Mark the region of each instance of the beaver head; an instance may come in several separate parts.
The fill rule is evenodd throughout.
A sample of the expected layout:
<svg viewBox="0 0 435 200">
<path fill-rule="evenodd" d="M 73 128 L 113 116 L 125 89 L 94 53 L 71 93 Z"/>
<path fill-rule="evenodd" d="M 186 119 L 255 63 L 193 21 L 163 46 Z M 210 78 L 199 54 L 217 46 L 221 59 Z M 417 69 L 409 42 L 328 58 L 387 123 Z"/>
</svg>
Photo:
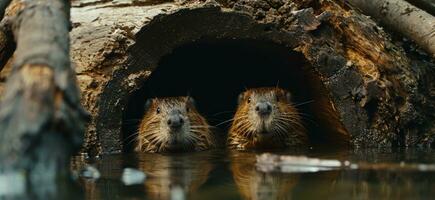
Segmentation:
<svg viewBox="0 0 435 200">
<path fill-rule="evenodd" d="M 138 131 L 138 142 L 136 147 L 136 151 L 156 152 L 171 151 L 184 151 L 203 150 L 207 149 L 212 145 L 210 128 L 207 122 L 199 113 L 196 108 L 192 97 L 167 97 L 165 98 L 154 98 L 147 101 L 146 106 L 146 112 L 143 118 Z"/>
<path fill-rule="evenodd" d="M 305 143 L 306 139 L 306 135 L 304 129 L 299 113 L 293 104 L 291 98 L 291 94 L 286 90 L 275 87 L 258 88 L 250 89 L 239 95 L 239 104 L 230 129 L 229 138 L 229 145 L 236 148 L 259 147 L 261 146 L 267 148 L 291 146 L 296 144 Z"/>
</svg>

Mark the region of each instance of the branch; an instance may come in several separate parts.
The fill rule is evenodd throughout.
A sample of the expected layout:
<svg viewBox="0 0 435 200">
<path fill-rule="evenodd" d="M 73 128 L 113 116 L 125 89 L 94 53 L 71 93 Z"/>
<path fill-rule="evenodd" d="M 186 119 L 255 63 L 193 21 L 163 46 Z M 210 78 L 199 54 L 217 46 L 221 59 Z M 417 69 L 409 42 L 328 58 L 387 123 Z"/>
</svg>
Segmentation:
<svg viewBox="0 0 435 200">
<path fill-rule="evenodd" d="M 362 0 L 348 0 L 350 4 L 354 5 L 360 9 L 365 13 L 379 20 L 387 26 L 399 32 L 415 41 L 418 45 L 424 49 L 434 57 L 435 57 L 435 17 L 424 11 L 419 9 L 405 1 L 401 0 L 374 0 L 370 1 Z"/>
</svg>

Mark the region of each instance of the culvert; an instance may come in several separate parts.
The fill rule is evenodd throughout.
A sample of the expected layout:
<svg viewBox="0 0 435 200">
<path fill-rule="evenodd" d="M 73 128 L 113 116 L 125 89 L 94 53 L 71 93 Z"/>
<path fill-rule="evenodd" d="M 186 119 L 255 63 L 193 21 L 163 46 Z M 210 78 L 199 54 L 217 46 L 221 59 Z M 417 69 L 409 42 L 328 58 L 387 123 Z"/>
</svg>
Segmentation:
<svg viewBox="0 0 435 200">
<path fill-rule="evenodd" d="M 382 53 L 380 58 L 371 56 L 371 52 L 359 50 L 356 42 L 364 41 L 376 47 L 379 41 L 393 45 L 383 37 L 366 37 L 370 24 L 361 24 L 358 17 L 345 19 L 332 15 L 297 4 L 286 5 L 297 12 L 286 14 L 273 13 L 262 18 L 254 18 L 257 7 L 240 12 L 238 5 L 233 6 L 202 3 L 179 5 L 170 3 L 155 6 L 131 8 L 150 13 L 140 14 L 144 20 L 122 26 L 114 25 L 96 29 L 96 34 L 106 35 L 104 40 L 94 43 L 101 45 L 101 50 L 89 49 L 101 53 L 91 58 L 93 70 L 79 70 L 78 75 L 84 95 L 84 104 L 93 115 L 86 137 L 84 151 L 91 152 L 115 153 L 130 149 L 124 145 L 135 128 L 134 123 L 140 116 L 144 99 L 155 96 L 193 95 L 197 101 L 202 112 L 215 124 L 230 117 L 229 113 L 219 113 L 233 110 L 237 94 L 247 87 L 280 85 L 293 92 L 297 103 L 311 102 L 299 107 L 306 116 L 306 123 L 310 130 L 310 138 L 315 143 L 343 146 L 350 143 L 354 146 L 377 146 L 386 147 L 394 145 L 416 144 L 428 137 L 423 129 L 415 130 L 412 119 L 424 120 L 426 116 L 416 112 L 423 108 L 414 97 L 405 95 L 415 90 L 412 85 L 417 77 L 411 76 L 405 81 L 397 74 L 410 74 L 408 65 L 393 59 L 401 52 Z M 72 37 L 79 41 L 93 41 L 91 37 L 86 38 L 80 28 L 73 29 Z M 78 62 L 84 63 L 80 44 L 72 54 L 77 54 Z M 353 41 L 350 35 L 361 35 L 358 41 Z M 291 15 L 292 21 L 283 21 L 286 15 Z M 347 12 L 337 6 L 335 12 Z M 334 26 L 340 21 L 348 26 Z M 415 138 L 409 142 L 402 138 Z M 322 9 L 322 4 L 314 9 Z M 371 50 L 377 51 L 384 46 Z M 134 15 L 133 20 L 139 19 Z"/>
</svg>

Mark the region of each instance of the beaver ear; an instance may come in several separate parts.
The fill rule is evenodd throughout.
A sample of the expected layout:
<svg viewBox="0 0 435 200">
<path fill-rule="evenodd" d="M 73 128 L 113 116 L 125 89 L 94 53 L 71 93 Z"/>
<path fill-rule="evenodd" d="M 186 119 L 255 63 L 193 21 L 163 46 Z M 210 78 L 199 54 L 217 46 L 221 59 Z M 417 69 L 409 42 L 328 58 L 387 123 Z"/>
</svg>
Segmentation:
<svg viewBox="0 0 435 200">
<path fill-rule="evenodd" d="M 152 102 L 152 99 L 147 99 L 146 104 L 145 102 L 144 108 L 145 112 L 147 112 L 151 106 Z"/>
<path fill-rule="evenodd" d="M 286 98 L 288 102 L 291 102 L 292 100 L 292 96 L 290 92 L 286 92 Z"/>
<path fill-rule="evenodd" d="M 191 105 L 195 107 L 196 107 L 196 103 L 194 99 L 192 97 L 188 96 L 186 102 L 186 103 Z"/>
<path fill-rule="evenodd" d="M 244 98 L 244 94 L 242 92 L 240 95 L 239 93 L 238 100 L 238 104 L 241 104 Z"/>
</svg>

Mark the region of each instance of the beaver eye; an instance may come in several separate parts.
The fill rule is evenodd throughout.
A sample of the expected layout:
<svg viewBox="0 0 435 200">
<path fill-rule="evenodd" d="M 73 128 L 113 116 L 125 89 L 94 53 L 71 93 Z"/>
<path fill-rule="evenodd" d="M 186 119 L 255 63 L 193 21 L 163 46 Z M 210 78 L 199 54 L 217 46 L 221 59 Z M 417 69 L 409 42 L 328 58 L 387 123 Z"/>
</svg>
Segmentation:
<svg viewBox="0 0 435 200">
<path fill-rule="evenodd" d="M 160 107 L 159 106 L 156 110 L 156 112 L 158 115 L 161 111 Z"/>
<path fill-rule="evenodd" d="M 247 101 L 249 104 L 251 101 L 251 97 L 249 97 Z"/>
<path fill-rule="evenodd" d="M 190 110 L 189 106 L 188 108 L 187 106 L 186 111 L 189 112 Z"/>
<path fill-rule="evenodd" d="M 280 101 L 280 97 L 278 96 L 276 96 L 276 101 L 279 102 Z"/>
</svg>

